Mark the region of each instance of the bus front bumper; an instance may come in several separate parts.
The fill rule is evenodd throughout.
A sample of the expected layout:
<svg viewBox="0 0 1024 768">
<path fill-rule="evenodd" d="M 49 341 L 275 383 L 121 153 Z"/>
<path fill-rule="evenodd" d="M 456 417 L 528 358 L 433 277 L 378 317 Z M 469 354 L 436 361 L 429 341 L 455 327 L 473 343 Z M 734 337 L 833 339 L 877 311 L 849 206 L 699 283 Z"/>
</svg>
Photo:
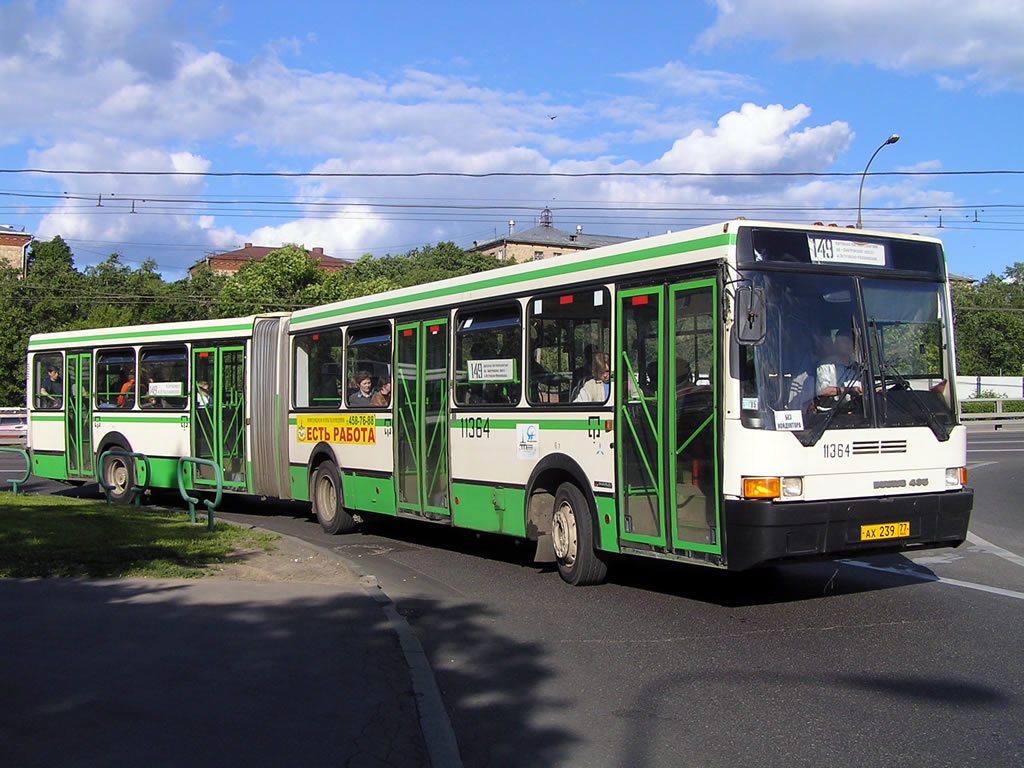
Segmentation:
<svg viewBox="0 0 1024 768">
<path fill-rule="evenodd" d="M 760 565 L 780 561 L 846 557 L 923 548 L 956 547 L 966 539 L 974 490 L 966 487 L 960 490 L 936 493 L 811 502 L 780 503 L 757 500 L 726 500 L 724 508 L 727 567 L 731 570 L 744 570 Z M 862 526 L 909 522 L 909 537 L 864 540 Z"/>
</svg>

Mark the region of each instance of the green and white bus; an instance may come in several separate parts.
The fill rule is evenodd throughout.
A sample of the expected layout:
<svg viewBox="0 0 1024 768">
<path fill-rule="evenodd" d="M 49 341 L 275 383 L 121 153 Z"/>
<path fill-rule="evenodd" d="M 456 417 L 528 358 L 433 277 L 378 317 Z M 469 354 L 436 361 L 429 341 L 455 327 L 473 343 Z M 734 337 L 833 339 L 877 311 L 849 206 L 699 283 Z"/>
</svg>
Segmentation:
<svg viewBox="0 0 1024 768">
<path fill-rule="evenodd" d="M 539 560 L 555 561 L 563 578 L 574 585 L 600 582 L 613 552 L 740 570 L 778 562 L 959 545 L 966 537 L 973 495 L 966 485 L 966 434 L 956 415 L 954 355 L 947 273 L 941 243 L 935 239 L 846 229 L 737 220 L 293 312 L 226 320 L 33 335 L 28 352 L 29 443 L 36 475 L 77 482 L 92 480 L 98 455 L 112 448 L 146 454 L 152 467 L 148 486 L 175 486 L 177 458 L 189 455 L 219 463 L 227 491 L 310 501 L 324 531 L 353 531 L 355 514 L 397 516 L 535 540 Z M 112 454 L 98 470 L 125 500 L 139 470 L 134 460 Z M 211 487 L 213 472 L 201 465 L 185 479 L 193 488 Z M 55 398 L 45 384 L 55 366 L 64 385 Z"/>
</svg>

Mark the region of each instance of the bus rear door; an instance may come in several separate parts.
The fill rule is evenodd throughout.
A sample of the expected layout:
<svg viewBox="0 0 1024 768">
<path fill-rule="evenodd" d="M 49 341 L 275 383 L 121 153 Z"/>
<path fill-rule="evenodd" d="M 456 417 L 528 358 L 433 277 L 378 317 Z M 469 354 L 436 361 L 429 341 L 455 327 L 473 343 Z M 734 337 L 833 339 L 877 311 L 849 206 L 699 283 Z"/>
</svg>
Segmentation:
<svg viewBox="0 0 1024 768">
<path fill-rule="evenodd" d="M 192 446 L 193 456 L 215 462 L 222 470 L 224 488 L 242 490 L 247 489 L 245 442 L 245 390 L 244 347 L 227 347 L 193 348 Z M 197 465 L 195 472 L 195 485 L 216 485 L 215 472 L 209 466 Z"/>
</svg>

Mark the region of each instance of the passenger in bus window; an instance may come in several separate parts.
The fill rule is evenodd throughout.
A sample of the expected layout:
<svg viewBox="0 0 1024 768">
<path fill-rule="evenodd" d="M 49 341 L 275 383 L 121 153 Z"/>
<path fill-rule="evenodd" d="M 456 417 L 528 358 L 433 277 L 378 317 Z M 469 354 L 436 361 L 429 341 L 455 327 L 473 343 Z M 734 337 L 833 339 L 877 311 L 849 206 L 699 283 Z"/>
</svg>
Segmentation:
<svg viewBox="0 0 1024 768">
<path fill-rule="evenodd" d="M 205 408 L 209 406 L 211 402 L 210 387 L 208 381 L 196 381 L 196 404 L 198 408 Z"/>
<path fill-rule="evenodd" d="M 594 354 L 594 347 L 591 343 L 584 346 L 583 352 L 582 365 L 573 370 L 571 382 L 571 392 L 578 392 L 578 388 L 588 379 L 592 377 L 592 373 Z"/>
<path fill-rule="evenodd" d="M 355 377 L 356 389 L 349 393 L 348 403 L 350 407 L 370 407 L 373 393 L 372 388 L 372 378 L 370 372 L 365 370 L 358 371 Z"/>
<path fill-rule="evenodd" d="M 592 377 L 583 382 L 579 392 L 575 398 L 574 402 L 606 402 L 610 393 L 610 359 L 607 353 L 600 352 L 593 355 L 592 370 Z"/>
<path fill-rule="evenodd" d="M 127 379 L 123 384 L 117 399 L 117 407 L 122 408 L 131 408 L 134 403 L 135 373 L 134 369 L 131 369 L 126 373 Z"/>
<path fill-rule="evenodd" d="M 381 377 L 378 391 L 370 398 L 369 405 L 373 407 L 389 407 L 391 402 L 392 383 L 390 377 Z"/>
<path fill-rule="evenodd" d="M 48 367 L 46 376 L 41 383 L 40 388 L 40 394 L 39 407 L 46 408 L 60 408 L 62 403 L 63 389 L 63 381 L 60 376 L 60 371 L 58 367 L 52 365 Z"/>
</svg>

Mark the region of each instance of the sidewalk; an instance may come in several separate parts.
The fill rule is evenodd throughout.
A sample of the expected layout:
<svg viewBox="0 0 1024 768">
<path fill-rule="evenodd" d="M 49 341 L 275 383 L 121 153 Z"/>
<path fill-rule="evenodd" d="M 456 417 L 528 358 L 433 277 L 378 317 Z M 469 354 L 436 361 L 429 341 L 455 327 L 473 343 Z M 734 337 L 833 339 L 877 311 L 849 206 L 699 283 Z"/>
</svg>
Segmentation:
<svg viewBox="0 0 1024 768">
<path fill-rule="evenodd" d="M 210 578 L 189 580 L 0 580 L 0 751 L 4 764 L 15 766 L 181 766 L 270 765 L 427 766 L 430 762 L 407 660 L 394 624 L 378 602 L 357 584 L 263 583 Z"/>
</svg>

